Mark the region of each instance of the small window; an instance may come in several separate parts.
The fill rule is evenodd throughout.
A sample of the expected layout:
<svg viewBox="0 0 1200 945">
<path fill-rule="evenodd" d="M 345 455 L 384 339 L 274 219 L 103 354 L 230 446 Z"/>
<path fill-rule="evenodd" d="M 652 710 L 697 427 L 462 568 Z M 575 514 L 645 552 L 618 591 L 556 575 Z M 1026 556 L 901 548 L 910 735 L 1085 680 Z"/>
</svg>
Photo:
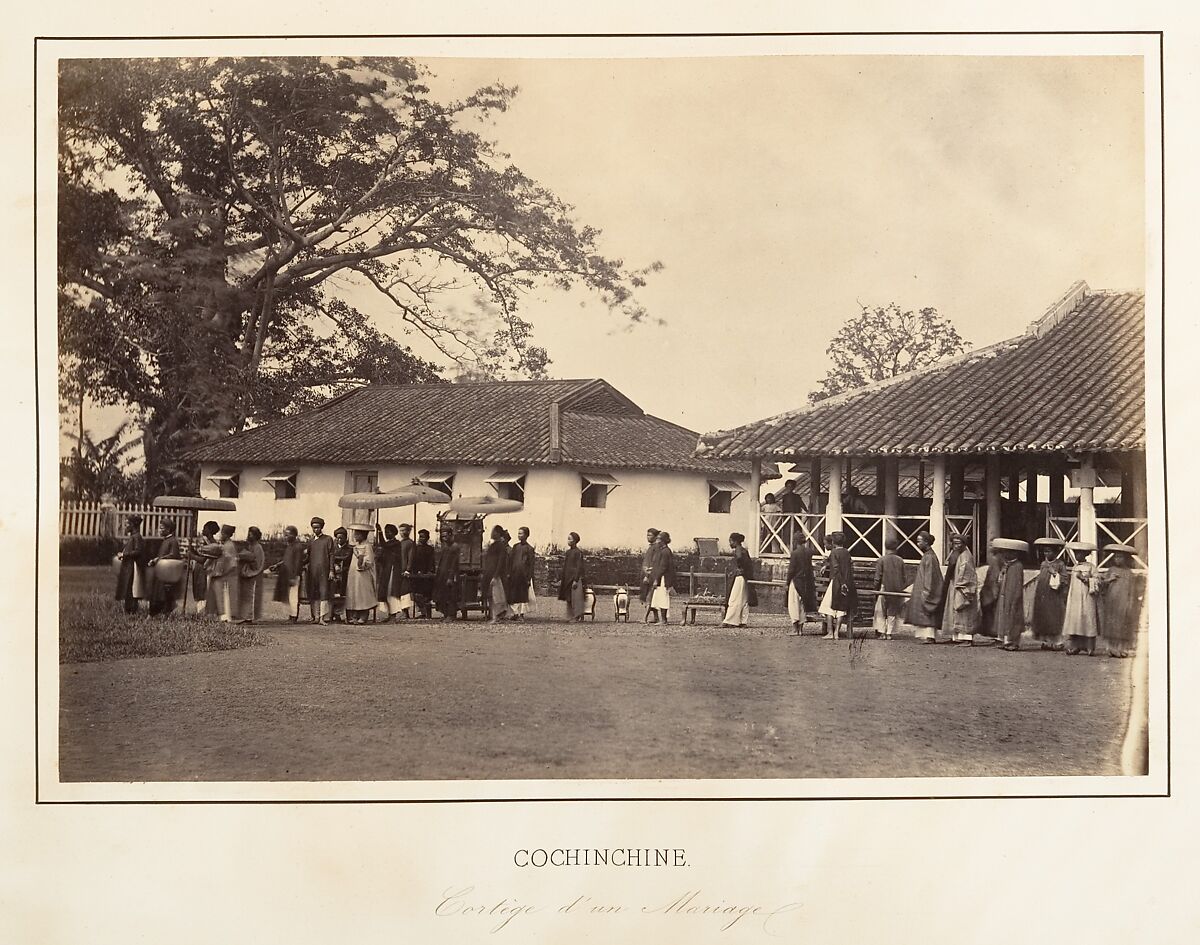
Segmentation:
<svg viewBox="0 0 1200 945">
<path fill-rule="evenodd" d="M 430 470 L 417 477 L 419 483 L 428 487 L 442 492 L 448 496 L 453 497 L 453 486 L 455 478 L 455 473 L 451 471 L 444 471 Z"/>
<path fill-rule="evenodd" d="M 745 491 L 738 483 L 730 481 L 709 481 L 709 505 L 708 512 L 716 514 L 725 514 L 730 513 L 733 499 Z"/>
<path fill-rule="evenodd" d="M 580 508 L 606 508 L 607 498 L 613 489 L 619 486 L 619 482 L 612 476 L 602 473 L 587 473 L 581 475 L 581 495 Z"/>
<path fill-rule="evenodd" d="M 525 486 L 526 474 L 522 471 L 498 471 L 486 480 L 500 498 L 518 501 L 523 503 L 525 499 Z"/>
<path fill-rule="evenodd" d="M 297 486 L 298 470 L 275 470 L 262 479 L 272 487 L 276 499 L 295 499 L 297 495 Z"/>
<path fill-rule="evenodd" d="M 240 492 L 240 470 L 225 469 L 216 471 L 207 478 L 217 487 L 221 498 L 238 499 Z"/>
</svg>

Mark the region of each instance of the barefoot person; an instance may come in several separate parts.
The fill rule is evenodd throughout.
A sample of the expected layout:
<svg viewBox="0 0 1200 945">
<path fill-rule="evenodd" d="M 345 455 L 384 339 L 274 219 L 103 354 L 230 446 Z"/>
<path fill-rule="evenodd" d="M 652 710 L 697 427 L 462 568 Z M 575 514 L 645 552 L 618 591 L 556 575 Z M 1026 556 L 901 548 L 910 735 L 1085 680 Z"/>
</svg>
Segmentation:
<svg viewBox="0 0 1200 945">
<path fill-rule="evenodd" d="M 329 590 L 331 599 L 332 622 L 337 623 L 347 622 L 346 599 L 350 569 L 354 552 L 349 542 L 349 533 L 345 527 L 337 527 L 333 534 L 334 543 L 330 556 Z"/>
<path fill-rule="evenodd" d="M 390 540 L 388 544 L 391 559 L 389 573 L 389 585 L 380 592 L 387 594 L 388 611 L 393 621 L 409 618 L 414 612 L 413 581 L 413 555 L 416 545 L 411 536 L 412 526 L 406 523 L 399 526 L 399 537 L 393 545 Z"/>
<path fill-rule="evenodd" d="M 233 622 L 240 619 L 239 592 L 239 550 L 233 539 L 235 527 L 227 524 L 220 527 L 221 554 L 214 562 L 212 572 L 212 582 L 217 603 L 220 622 Z"/>
<path fill-rule="evenodd" d="M 917 534 L 915 542 L 922 555 L 912 585 L 905 621 L 916 628 L 915 637 L 925 644 L 935 643 L 937 639 L 936 630 L 939 626 L 938 613 L 941 604 L 942 576 L 939 561 L 933 550 L 934 538 L 930 533 L 922 531 Z"/>
<path fill-rule="evenodd" d="M 753 578 L 753 563 L 748 551 L 744 548 L 745 535 L 735 532 L 729 536 L 729 546 L 733 554 L 725 614 L 721 625 L 729 627 L 747 627 L 751 607 L 757 605 L 757 597 L 754 587 L 750 582 Z"/>
<path fill-rule="evenodd" d="M 325 522 L 322 517 L 313 517 L 310 524 L 313 536 L 306 544 L 304 559 L 304 590 L 309 602 L 311 621 L 315 623 L 327 624 L 331 621 L 332 599 L 330 579 L 332 568 L 333 539 L 323 532 Z"/>
<path fill-rule="evenodd" d="M 848 632 L 852 632 L 854 616 L 858 603 L 851 556 L 846 548 L 846 538 L 844 532 L 836 531 L 829 536 L 830 550 L 825 567 L 829 580 L 819 611 L 827 620 L 827 632 L 822 639 L 837 639 L 840 626 L 846 624 Z"/>
<path fill-rule="evenodd" d="M 442 615 L 442 620 L 457 620 L 459 593 L 460 551 L 452 528 L 444 528 L 441 533 L 441 539 L 437 552 L 433 590 L 436 607 Z"/>
<path fill-rule="evenodd" d="M 250 526 L 247 531 L 247 539 L 244 547 L 238 554 L 239 563 L 238 574 L 238 589 L 240 613 L 239 623 L 249 624 L 262 619 L 264 599 L 264 583 L 265 551 L 261 543 L 261 530 L 256 526 Z"/>
<path fill-rule="evenodd" d="M 219 543 L 217 539 L 220 527 L 217 522 L 210 520 L 204 523 L 200 536 L 191 543 L 188 552 L 191 569 L 192 590 L 196 615 L 208 613 L 214 616 L 217 612 L 215 599 L 209 586 L 213 562 L 219 553 Z"/>
<path fill-rule="evenodd" d="M 1034 638 L 1038 640 L 1042 650 L 1063 650 L 1062 633 L 1070 575 L 1069 569 L 1059 556 L 1065 542 L 1057 538 L 1039 538 L 1033 543 L 1040 558 L 1039 576 L 1036 580 L 1032 616 L 1032 629 Z"/>
<path fill-rule="evenodd" d="M 1134 644 L 1140 616 L 1140 600 L 1135 583 L 1135 577 L 1131 569 L 1132 555 L 1136 553 L 1136 548 L 1125 544 L 1112 544 L 1105 547 L 1104 551 L 1112 556 L 1105 571 L 1100 576 L 1099 617 L 1099 635 L 1104 639 L 1109 657 L 1126 658 Z"/>
<path fill-rule="evenodd" d="M 119 562 L 115 598 L 123 603 L 125 614 L 136 614 L 139 609 L 139 601 L 145 597 L 145 578 L 143 558 L 145 543 L 141 531 L 143 519 L 137 515 L 130 515 L 127 519 L 124 544 L 117 556 Z"/>
<path fill-rule="evenodd" d="M 979 622 L 978 581 L 977 566 L 963 536 L 956 533 L 951 536 L 951 553 L 948 560 L 954 564 L 947 569 L 942 620 L 942 635 L 947 639 L 951 639 L 959 646 L 972 646 Z"/>
<path fill-rule="evenodd" d="M 1099 626 L 1097 598 L 1100 588 L 1095 569 L 1088 556 L 1097 549 L 1091 542 L 1072 541 L 1065 545 L 1076 561 L 1071 571 L 1063 627 L 1063 632 L 1066 654 L 1072 656 L 1081 653 L 1091 656 L 1094 652 Z"/>
<path fill-rule="evenodd" d="M 181 565 L 166 565 L 159 567 L 161 562 L 181 562 L 182 558 L 179 541 L 176 535 L 176 526 L 173 520 L 165 519 L 160 524 L 161 541 L 156 557 L 148 561 L 147 570 L 151 582 L 150 601 L 150 613 L 165 616 L 173 611 L 180 595 L 180 591 L 186 578 Z M 173 567 L 180 568 L 177 578 L 171 579 L 166 575 L 167 569 Z"/>
<path fill-rule="evenodd" d="M 345 605 L 347 622 L 353 624 L 365 624 L 371 611 L 378 606 L 378 594 L 376 586 L 376 566 L 374 549 L 370 541 L 371 526 L 364 524 L 351 525 L 354 537 L 351 547 L 352 556 L 347 568 Z"/>
<path fill-rule="evenodd" d="M 671 535 L 665 531 L 659 531 L 657 538 L 658 550 L 654 559 L 650 579 L 651 587 L 650 610 L 659 617 L 664 624 L 668 623 L 670 604 L 676 578 L 676 565 L 674 555 L 670 548 Z"/>
<path fill-rule="evenodd" d="M 1011 652 L 1018 651 L 1020 638 L 1025 629 L 1024 612 L 1024 582 L 1021 555 L 1028 551 L 1028 544 L 1022 540 L 1001 538 L 996 538 L 992 544 L 1000 555 L 1001 561 L 994 618 L 994 628 L 1002 643 L 1001 649 Z"/>
<path fill-rule="evenodd" d="M 580 537 L 578 533 L 572 531 L 568 536 L 568 549 L 565 554 L 558 598 L 566 603 L 568 619 L 574 621 L 582 621 L 585 608 L 584 592 L 586 579 L 584 555 L 578 547 Z"/>
<path fill-rule="evenodd" d="M 432 615 L 432 603 L 434 596 L 434 578 L 437 560 L 435 549 L 430 542 L 430 532 L 425 529 L 419 529 L 417 543 L 413 546 L 409 562 L 411 591 L 413 598 L 413 607 L 414 617 L 418 612 L 424 619 L 430 619 Z"/>
<path fill-rule="evenodd" d="M 651 605 L 651 599 L 653 592 L 653 585 L 651 579 L 651 575 L 654 569 L 654 563 L 659 551 L 657 539 L 659 532 L 658 528 L 649 528 L 646 533 L 647 547 L 643 555 L 642 574 L 639 597 L 645 608 L 644 623 L 656 623 L 658 618 Z"/>
<path fill-rule="evenodd" d="M 815 553 L 815 549 L 810 541 L 800 532 L 796 532 L 793 538 L 794 548 L 790 556 L 788 572 L 786 576 L 787 596 L 786 606 L 796 635 L 801 635 L 807 613 L 816 611 L 818 606 L 816 595 L 812 559 Z"/>
<path fill-rule="evenodd" d="M 508 574 L 508 561 L 509 549 L 504 540 L 505 530 L 501 525 L 495 525 L 490 534 L 491 540 L 484 552 L 480 585 L 480 596 L 487 609 L 493 624 L 505 618 L 508 612 L 508 605 L 505 584 Z"/>
<path fill-rule="evenodd" d="M 276 575 L 276 583 L 273 597 L 274 601 L 285 604 L 288 610 L 289 621 L 293 623 L 298 622 L 300 602 L 300 588 L 304 554 L 304 546 L 300 543 L 298 529 L 290 524 L 284 531 L 284 545 L 281 559 L 272 569 Z"/>
<path fill-rule="evenodd" d="M 514 620 L 524 620 L 534 599 L 533 580 L 536 561 L 536 555 L 533 546 L 529 544 L 530 530 L 526 527 L 519 527 L 517 534 L 518 541 L 510 550 L 509 556 L 507 596 Z"/>
</svg>

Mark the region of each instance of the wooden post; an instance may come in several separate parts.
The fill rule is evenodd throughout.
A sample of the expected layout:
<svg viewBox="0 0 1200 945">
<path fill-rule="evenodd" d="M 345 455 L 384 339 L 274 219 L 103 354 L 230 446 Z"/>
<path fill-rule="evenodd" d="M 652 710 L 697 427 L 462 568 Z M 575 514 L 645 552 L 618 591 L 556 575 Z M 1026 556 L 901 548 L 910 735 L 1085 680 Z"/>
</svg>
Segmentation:
<svg viewBox="0 0 1200 945">
<path fill-rule="evenodd" d="M 886 472 L 884 486 L 884 503 L 883 510 L 888 519 L 888 527 L 885 533 L 885 539 L 898 537 L 899 532 L 896 523 L 899 510 L 899 458 L 890 458 L 885 461 Z"/>
<path fill-rule="evenodd" d="M 930 532 L 935 540 L 935 546 L 941 558 L 945 558 L 946 535 L 945 504 L 946 460 L 944 456 L 938 456 L 933 458 L 933 472 L 932 495 L 930 511 Z"/>
<path fill-rule="evenodd" d="M 1060 464 L 1056 462 L 1053 467 L 1050 476 L 1049 502 L 1052 515 L 1062 513 L 1065 502 L 1065 480 L 1063 470 Z"/>
<path fill-rule="evenodd" d="M 876 500 L 882 509 L 882 504 L 885 500 L 886 490 L 888 459 L 884 458 L 879 458 L 876 463 L 876 481 L 875 492 Z"/>
<path fill-rule="evenodd" d="M 839 458 L 832 458 L 830 462 L 829 491 L 825 522 L 827 535 L 842 528 L 842 503 L 841 488 L 843 469 L 843 461 Z"/>
<path fill-rule="evenodd" d="M 986 467 L 985 486 L 987 526 L 987 548 L 995 538 L 1001 537 L 1000 461 L 998 456 L 994 454 L 989 454 L 986 459 Z M 984 553 L 987 554 L 985 546 Z"/>
<path fill-rule="evenodd" d="M 822 467 L 822 461 L 820 457 L 813 457 L 810 462 L 809 480 L 810 484 L 808 508 L 812 514 L 820 514 L 822 510 L 820 497 L 821 493 Z"/>
<path fill-rule="evenodd" d="M 1147 482 L 1145 458 L 1144 454 L 1135 454 L 1130 457 L 1129 462 L 1131 501 L 1131 517 L 1147 518 Z"/>
<path fill-rule="evenodd" d="M 761 536 L 762 528 L 760 520 L 760 513 L 762 470 L 762 459 L 756 456 L 752 462 L 750 489 L 749 529 L 747 534 L 748 548 L 751 557 L 757 557 L 760 553 Z"/>
<path fill-rule="evenodd" d="M 1081 464 L 1080 474 L 1079 531 L 1079 537 L 1081 541 L 1098 544 L 1098 531 L 1094 501 L 1095 463 L 1093 454 L 1085 454 Z M 1093 554 L 1088 557 L 1095 563 L 1099 558 Z"/>
<path fill-rule="evenodd" d="M 948 499 L 948 509 L 951 514 L 963 514 L 963 508 L 964 504 L 963 497 L 965 485 L 965 461 L 960 457 L 955 457 L 950 464 L 950 489 Z"/>
</svg>

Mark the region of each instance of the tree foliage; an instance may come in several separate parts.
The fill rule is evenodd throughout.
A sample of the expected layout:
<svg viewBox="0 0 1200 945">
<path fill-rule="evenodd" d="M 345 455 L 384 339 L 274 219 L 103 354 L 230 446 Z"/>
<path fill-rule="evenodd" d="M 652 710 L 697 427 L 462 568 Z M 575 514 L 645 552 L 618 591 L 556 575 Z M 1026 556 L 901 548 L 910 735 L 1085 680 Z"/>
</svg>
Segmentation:
<svg viewBox="0 0 1200 945">
<path fill-rule="evenodd" d="M 59 347 L 71 377 L 85 380 L 89 397 L 100 403 L 125 403 L 140 414 L 151 490 L 186 486 L 193 472 L 179 457 L 198 442 L 318 401 L 361 382 L 437 381 L 439 371 L 396 337 L 418 332 L 447 358 L 494 375 L 543 373 L 547 360 L 518 313 L 520 298 L 534 287 L 584 285 L 634 323 L 646 317 L 633 295 L 650 269 L 635 271 L 598 253 L 596 229 L 574 222 L 570 206 L 523 174 L 474 129 L 483 119 L 508 107 L 517 90 L 496 84 L 447 104 L 432 98 L 422 69 L 408 60 L 375 58 L 64 60 L 59 68 Z M 452 313 L 469 298 L 480 298 L 493 314 L 489 323 L 461 324 Z"/>
<path fill-rule="evenodd" d="M 826 350 L 832 365 L 820 382 L 821 387 L 808 395 L 810 403 L 815 403 L 837 394 L 931 365 L 947 357 L 965 352 L 969 346 L 950 322 L 929 306 L 916 311 L 904 311 L 894 302 L 882 307 L 863 306 L 860 316 L 846 322 L 833 338 Z"/>
<path fill-rule="evenodd" d="M 144 474 L 133 469 L 133 453 L 141 443 L 131 422 L 127 420 L 121 423 L 111 435 L 98 441 L 85 431 L 81 439 L 77 433 L 68 434 L 77 442 L 70 454 L 60 460 L 61 494 L 64 499 L 82 501 L 100 501 L 109 495 L 118 502 L 144 502 Z"/>
</svg>

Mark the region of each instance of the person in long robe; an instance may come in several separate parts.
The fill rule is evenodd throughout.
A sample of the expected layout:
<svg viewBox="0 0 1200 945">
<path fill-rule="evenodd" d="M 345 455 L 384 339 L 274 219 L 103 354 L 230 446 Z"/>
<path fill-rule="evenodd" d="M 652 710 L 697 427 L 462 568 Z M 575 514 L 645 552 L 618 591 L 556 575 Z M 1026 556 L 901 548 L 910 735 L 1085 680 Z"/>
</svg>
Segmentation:
<svg viewBox="0 0 1200 945">
<path fill-rule="evenodd" d="M 393 571 L 399 566 L 398 553 L 397 525 L 389 523 L 383 528 L 376 522 L 375 531 L 374 558 L 375 562 L 376 612 L 377 616 L 381 621 L 393 615 L 389 600 Z"/>
<path fill-rule="evenodd" d="M 747 627 L 751 607 L 757 605 L 757 597 L 754 586 L 750 583 L 753 579 L 753 562 L 748 551 L 744 546 L 745 538 L 743 534 L 735 532 L 730 534 L 728 541 L 732 554 L 731 566 L 727 588 L 726 607 L 722 623 L 725 627 Z"/>
<path fill-rule="evenodd" d="M 942 592 L 942 575 L 939 561 L 933 549 L 934 539 L 929 532 L 919 532 L 914 541 L 922 554 L 911 588 L 911 594 L 906 612 L 906 622 L 916 628 L 915 637 L 925 644 L 935 643 L 937 639 L 936 628 L 940 627 L 938 616 Z"/>
<path fill-rule="evenodd" d="M 233 622 L 239 619 L 240 614 L 239 597 L 239 549 L 233 539 L 235 527 L 227 524 L 220 527 L 221 554 L 214 561 L 211 573 L 213 589 L 217 604 L 220 622 Z"/>
<path fill-rule="evenodd" d="M 239 622 L 249 624 L 262 619 L 264 603 L 265 582 L 264 578 L 265 558 L 265 550 L 261 542 L 261 530 L 255 526 L 250 526 L 247 531 L 247 539 L 244 548 L 239 552 L 238 587 L 240 618 Z"/>
<path fill-rule="evenodd" d="M 347 568 L 345 604 L 347 622 L 353 624 L 365 624 L 371 611 L 378 606 L 378 592 L 376 586 L 376 566 L 374 549 L 370 540 L 370 526 L 353 527 L 354 540 L 351 546 L 352 556 Z"/>
<path fill-rule="evenodd" d="M 305 543 L 303 582 L 304 594 L 309 602 L 311 621 L 315 623 L 329 624 L 332 614 L 332 589 L 330 581 L 332 572 L 332 556 L 334 544 L 333 538 L 323 532 L 325 520 L 318 516 L 310 521 L 313 537 Z"/>
<path fill-rule="evenodd" d="M 1021 636 L 1025 628 L 1024 603 L 1024 571 L 1019 551 L 1011 549 L 1002 549 L 997 598 L 994 615 L 994 628 L 998 638 L 1002 640 L 1001 649 L 1012 652 L 1018 651 Z"/>
<path fill-rule="evenodd" d="M 818 607 L 812 559 L 816 551 L 811 542 L 801 533 L 797 533 L 794 539 L 795 546 L 791 554 L 786 578 L 787 590 L 786 607 L 796 634 L 800 636 L 807 613 L 816 611 Z"/>
<path fill-rule="evenodd" d="M 829 579 L 818 612 L 826 618 L 826 633 L 822 639 L 835 640 L 842 624 L 846 625 L 847 632 L 853 632 L 854 614 L 858 608 L 858 589 L 854 582 L 854 563 L 846 547 L 846 531 L 834 531 L 829 536 L 829 551 L 824 568 Z"/>
<path fill-rule="evenodd" d="M 418 611 L 426 619 L 431 618 L 436 564 L 436 554 L 427 529 L 421 529 L 418 533 L 418 539 L 411 551 L 411 557 L 409 561 L 410 583 L 412 590 L 414 612 Z"/>
<path fill-rule="evenodd" d="M 304 556 L 304 546 L 299 540 L 298 528 L 289 524 L 284 531 L 284 544 L 281 559 L 273 568 L 276 578 L 273 600 L 286 605 L 290 622 L 294 623 L 298 622 L 300 603 L 300 587 Z"/>
<path fill-rule="evenodd" d="M 897 540 L 890 537 L 885 544 L 885 553 L 875 565 L 875 586 L 881 593 L 876 609 L 882 611 L 884 618 L 884 628 L 881 635 L 885 639 L 893 639 L 899 629 L 908 602 L 903 595 L 907 586 L 905 562 L 897 552 Z"/>
<path fill-rule="evenodd" d="M 330 557 L 329 588 L 331 600 L 332 622 L 337 623 L 347 622 L 346 602 L 349 574 L 354 553 L 349 541 L 348 530 L 339 526 L 333 533 L 334 542 Z"/>
<path fill-rule="evenodd" d="M 177 536 L 175 523 L 169 519 L 164 519 L 160 525 L 161 541 L 155 557 L 148 562 L 147 571 L 151 578 L 150 613 L 165 616 L 172 612 L 179 600 L 187 575 L 181 571 L 177 580 L 168 580 L 163 574 L 166 568 L 159 569 L 159 563 L 166 561 L 182 561 L 182 556 L 180 542 Z"/>
<path fill-rule="evenodd" d="M 1107 568 L 1100 576 L 1099 617 L 1099 632 L 1105 643 L 1110 657 L 1127 658 L 1135 640 L 1140 616 L 1140 599 L 1131 567 L 1133 548 L 1125 545 L 1110 545 L 1104 549 L 1112 555 Z"/>
<path fill-rule="evenodd" d="M 937 615 L 938 625 L 943 628 L 946 622 L 945 618 L 948 600 L 952 595 L 952 587 L 956 571 L 957 561 L 961 549 L 966 547 L 964 542 L 958 542 L 954 540 L 956 536 L 952 535 L 950 539 L 950 545 L 946 561 L 944 563 L 943 581 Z"/>
<path fill-rule="evenodd" d="M 647 547 L 643 554 L 642 571 L 639 593 L 639 598 L 645 608 L 644 622 L 651 623 L 657 622 L 658 618 L 650 603 L 653 591 L 653 586 L 651 582 L 651 575 L 654 568 L 654 562 L 659 552 L 659 546 L 657 540 L 659 529 L 655 528 L 649 528 L 646 533 Z"/>
<path fill-rule="evenodd" d="M 125 538 L 121 550 L 117 556 L 120 565 L 117 576 L 115 598 L 123 603 L 125 614 L 136 614 L 139 609 L 139 603 L 145 594 L 145 578 L 143 557 L 145 552 L 145 543 L 141 530 L 143 520 L 141 516 L 132 515 L 127 518 Z"/>
<path fill-rule="evenodd" d="M 405 523 L 399 526 L 400 539 L 387 543 L 391 561 L 389 575 L 389 583 L 386 589 L 388 610 L 393 621 L 409 618 L 413 614 L 414 608 L 412 565 L 413 551 L 416 545 L 410 536 L 412 526 Z"/>
<path fill-rule="evenodd" d="M 1085 653 L 1090 656 L 1094 653 L 1096 637 L 1099 631 L 1098 598 L 1100 587 L 1095 567 L 1087 556 L 1095 550 L 1094 546 L 1083 542 L 1071 542 L 1066 546 L 1076 558 L 1076 563 L 1071 570 L 1063 627 L 1066 655 Z"/>
<path fill-rule="evenodd" d="M 480 586 L 480 595 L 486 606 L 492 622 L 498 622 L 508 614 L 507 594 L 504 586 L 508 575 L 508 548 L 504 541 L 505 529 L 497 524 L 491 531 L 491 540 L 483 555 Z"/>
<path fill-rule="evenodd" d="M 948 568 L 944 584 L 941 632 L 944 638 L 951 639 L 959 646 L 971 646 L 979 623 L 978 584 L 978 573 L 974 558 L 962 535 L 954 534 L 951 538 L 951 552 L 947 560 L 953 563 L 953 569 Z"/>
<path fill-rule="evenodd" d="M 1053 539 L 1039 539 L 1035 543 L 1041 557 L 1039 574 L 1036 580 L 1031 622 L 1033 635 L 1039 642 L 1042 650 L 1063 650 L 1062 633 L 1070 575 L 1067 565 L 1058 556 L 1064 542 Z"/>
<path fill-rule="evenodd" d="M 1002 558 L 996 549 L 989 546 L 987 563 L 979 588 L 980 615 L 979 634 L 988 638 L 985 645 L 990 645 L 996 641 L 997 635 L 995 628 L 995 608 L 999 593 L 999 582 L 1002 569 Z"/>
<path fill-rule="evenodd" d="M 574 621 L 582 621 L 585 607 L 585 589 L 586 585 L 585 560 L 583 553 L 578 547 L 580 536 L 575 531 L 568 534 L 568 548 L 565 554 L 558 596 L 560 600 L 566 602 L 568 619 Z"/>
<path fill-rule="evenodd" d="M 443 620 L 456 620 L 458 616 L 460 560 L 460 552 L 453 529 L 447 528 L 441 534 L 441 541 L 438 547 L 433 589 L 435 605 L 441 614 Z"/>
<path fill-rule="evenodd" d="M 210 592 L 209 586 L 212 564 L 216 556 L 217 538 L 220 527 L 218 523 L 210 520 L 205 522 L 200 535 L 191 544 L 188 551 L 191 572 L 192 590 L 196 614 L 208 613 L 213 615 L 217 614 L 215 598 Z"/>
<path fill-rule="evenodd" d="M 509 577 L 507 593 L 514 620 L 522 620 L 526 617 L 534 597 L 533 582 L 536 560 L 535 549 L 529 544 L 530 530 L 526 527 L 519 527 L 517 534 L 518 541 L 510 550 L 508 570 Z"/>
<path fill-rule="evenodd" d="M 657 537 L 659 549 L 654 559 L 650 579 L 652 587 L 650 602 L 651 610 L 659 616 L 664 624 L 668 623 L 670 606 L 677 574 L 675 557 L 670 548 L 671 535 L 665 531 L 660 531 Z"/>
</svg>

